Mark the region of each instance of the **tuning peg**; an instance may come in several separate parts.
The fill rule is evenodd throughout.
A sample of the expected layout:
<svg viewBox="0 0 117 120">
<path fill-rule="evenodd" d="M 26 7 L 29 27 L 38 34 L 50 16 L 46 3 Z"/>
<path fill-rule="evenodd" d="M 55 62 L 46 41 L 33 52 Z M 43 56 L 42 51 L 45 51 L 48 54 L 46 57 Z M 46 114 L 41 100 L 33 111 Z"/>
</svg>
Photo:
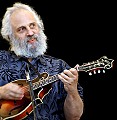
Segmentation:
<svg viewBox="0 0 117 120">
<path fill-rule="evenodd" d="M 96 73 L 95 69 L 94 71 L 93 71 L 95 75 Z"/>
<path fill-rule="evenodd" d="M 105 73 L 105 70 L 103 70 L 103 73 Z"/>
<path fill-rule="evenodd" d="M 92 74 L 90 71 L 89 73 L 90 77 Z"/>
<path fill-rule="evenodd" d="M 102 71 L 98 70 L 98 74 L 99 73 Z"/>
</svg>

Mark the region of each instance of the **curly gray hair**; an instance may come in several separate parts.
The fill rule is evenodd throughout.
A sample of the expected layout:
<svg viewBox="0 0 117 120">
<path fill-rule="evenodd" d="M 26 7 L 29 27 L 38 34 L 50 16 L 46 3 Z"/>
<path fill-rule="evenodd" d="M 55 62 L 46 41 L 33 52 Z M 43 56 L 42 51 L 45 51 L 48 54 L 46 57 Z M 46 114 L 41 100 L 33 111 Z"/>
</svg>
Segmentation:
<svg viewBox="0 0 117 120">
<path fill-rule="evenodd" d="M 12 33 L 11 21 L 10 23 L 10 17 L 15 10 L 20 9 L 24 9 L 29 11 L 33 14 L 35 19 L 36 19 L 38 26 L 43 30 L 44 30 L 44 26 L 41 18 L 33 8 L 28 5 L 21 3 L 18 2 L 14 3 L 12 7 L 8 7 L 5 14 L 4 15 L 2 20 L 2 24 L 1 33 L 2 37 L 8 41 L 10 41 L 9 36 L 12 35 L 13 31 Z"/>
</svg>

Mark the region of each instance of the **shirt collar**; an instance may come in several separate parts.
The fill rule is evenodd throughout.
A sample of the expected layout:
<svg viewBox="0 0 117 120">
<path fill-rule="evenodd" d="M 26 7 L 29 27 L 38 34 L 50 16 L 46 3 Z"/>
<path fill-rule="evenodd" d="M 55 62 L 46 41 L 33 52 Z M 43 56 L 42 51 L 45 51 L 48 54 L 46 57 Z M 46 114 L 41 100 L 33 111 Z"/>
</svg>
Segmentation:
<svg viewBox="0 0 117 120">
<path fill-rule="evenodd" d="M 44 60 L 44 55 L 41 55 L 35 58 L 33 58 L 34 63 L 35 62 L 39 60 L 41 64 L 46 65 L 47 65 L 45 58 Z M 22 57 L 21 56 L 17 56 L 13 51 L 10 51 L 11 55 L 15 62 L 16 61 L 17 61 L 21 59 Z"/>
</svg>

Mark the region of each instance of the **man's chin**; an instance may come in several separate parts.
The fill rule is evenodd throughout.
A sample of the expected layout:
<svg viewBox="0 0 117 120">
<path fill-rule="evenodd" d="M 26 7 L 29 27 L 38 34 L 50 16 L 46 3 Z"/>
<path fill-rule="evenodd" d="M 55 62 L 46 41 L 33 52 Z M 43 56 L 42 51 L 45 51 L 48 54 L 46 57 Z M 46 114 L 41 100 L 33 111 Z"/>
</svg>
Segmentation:
<svg viewBox="0 0 117 120">
<path fill-rule="evenodd" d="M 31 43 L 28 43 L 28 48 L 31 49 L 37 48 L 37 44 L 36 46 L 35 42 Z"/>
</svg>

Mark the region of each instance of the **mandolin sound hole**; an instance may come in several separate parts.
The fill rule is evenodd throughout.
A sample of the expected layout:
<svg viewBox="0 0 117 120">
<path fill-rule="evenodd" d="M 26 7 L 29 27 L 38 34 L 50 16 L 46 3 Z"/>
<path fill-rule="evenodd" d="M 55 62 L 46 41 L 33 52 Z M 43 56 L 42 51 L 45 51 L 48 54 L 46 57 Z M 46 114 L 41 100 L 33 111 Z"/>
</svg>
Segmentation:
<svg viewBox="0 0 117 120">
<path fill-rule="evenodd" d="M 23 110 L 30 104 L 30 100 L 25 98 L 21 99 L 23 100 L 16 100 L 12 101 L 14 102 L 14 107 L 9 111 L 9 115 L 15 115 L 19 113 Z"/>
<path fill-rule="evenodd" d="M 24 107 L 23 104 L 22 106 L 18 106 L 12 109 L 11 110 L 9 113 L 9 115 L 14 115 L 22 111 Z"/>
</svg>

